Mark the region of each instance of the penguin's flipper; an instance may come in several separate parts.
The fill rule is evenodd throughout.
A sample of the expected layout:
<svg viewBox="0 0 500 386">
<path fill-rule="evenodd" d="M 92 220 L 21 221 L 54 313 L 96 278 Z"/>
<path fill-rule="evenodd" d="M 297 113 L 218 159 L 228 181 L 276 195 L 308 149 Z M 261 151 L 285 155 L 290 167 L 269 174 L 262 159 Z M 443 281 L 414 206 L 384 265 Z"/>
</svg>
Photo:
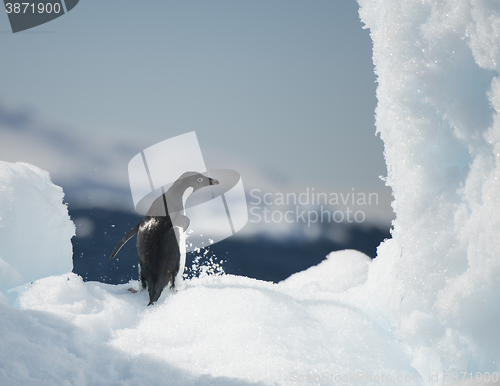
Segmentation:
<svg viewBox="0 0 500 386">
<path fill-rule="evenodd" d="M 190 221 L 188 217 L 184 215 L 180 214 L 178 214 L 175 219 L 173 225 L 173 226 L 177 226 L 183 229 L 184 233 L 186 231 L 190 224 Z"/>
<path fill-rule="evenodd" d="M 131 238 L 138 232 L 140 224 L 141 224 L 142 220 L 127 233 L 119 243 L 114 250 L 109 260 L 112 260 L 119 251 L 127 241 Z"/>
</svg>

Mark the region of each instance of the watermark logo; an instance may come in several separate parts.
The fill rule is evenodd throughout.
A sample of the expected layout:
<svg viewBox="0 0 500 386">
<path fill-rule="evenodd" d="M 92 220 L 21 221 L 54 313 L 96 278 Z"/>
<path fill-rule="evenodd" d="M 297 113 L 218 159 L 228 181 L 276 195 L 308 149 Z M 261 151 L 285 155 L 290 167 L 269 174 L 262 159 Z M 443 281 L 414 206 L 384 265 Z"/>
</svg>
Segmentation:
<svg viewBox="0 0 500 386">
<path fill-rule="evenodd" d="M 17 1 L 4 0 L 4 3 L 11 27 L 13 33 L 23 31 L 51 21 L 63 15 L 73 9 L 78 4 L 79 0 L 43 0 Z"/>
<path fill-rule="evenodd" d="M 297 372 L 291 372 L 289 375 L 289 381 L 293 384 L 358 384 L 383 384 L 387 383 L 400 384 L 421 384 L 425 381 L 429 382 L 437 382 L 438 373 L 430 373 L 426 380 L 422 375 L 416 374 L 396 374 L 372 373 L 361 371 L 341 373 L 336 373 L 328 371 L 325 371 L 321 373 L 316 371 L 305 373 Z"/>
<path fill-rule="evenodd" d="M 379 205 L 379 198 L 377 193 L 358 192 L 353 188 L 348 192 L 318 192 L 313 188 L 308 187 L 300 193 L 290 192 L 264 193 L 259 189 L 250 190 L 250 222 L 255 223 L 263 222 L 268 223 L 303 223 L 309 227 L 317 223 L 363 223 L 366 219 L 365 206 Z"/>
<path fill-rule="evenodd" d="M 141 215 L 170 216 L 173 224 L 181 226 L 189 235 L 185 251 L 190 252 L 223 240 L 241 230 L 248 220 L 248 209 L 242 179 L 237 171 L 226 169 L 215 169 L 207 170 L 195 132 L 190 132 L 158 143 L 142 151 L 131 159 L 128 166 L 130 187 L 135 208 Z M 179 205 L 182 199 L 182 208 Z"/>
</svg>

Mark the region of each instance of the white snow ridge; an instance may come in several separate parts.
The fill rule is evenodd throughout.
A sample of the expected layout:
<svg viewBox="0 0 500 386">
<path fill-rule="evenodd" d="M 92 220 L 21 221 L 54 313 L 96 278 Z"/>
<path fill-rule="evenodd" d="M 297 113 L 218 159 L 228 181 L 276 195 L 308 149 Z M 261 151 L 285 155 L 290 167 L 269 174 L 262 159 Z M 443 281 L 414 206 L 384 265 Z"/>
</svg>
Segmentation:
<svg viewBox="0 0 500 386">
<path fill-rule="evenodd" d="M 332 252 L 323 262 L 278 284 L 229 275 L 188 279 L 184 288 L 175 293 L 166 290 L 156 305 L 147 307 L 147 292 L 130 293 L 127 285 L 111 285 L 84 281 L 72 272 L 71 239 L 74 232 L 60 188 L 51 183 L 48 174 L 31 165 L 0 163 L 0 385 L 176 385 L 417 384 L 444 385 L 456 383 L 479 385 L 498 383 L 500 370 L 500 81 L 497 67 L 500 62 L 500 3 L 489 0 L 467 0 L 443 1 L 359 0 L 361 18 L 371 33 L 376 74 L 378 78 L 376 124 L 384 143 L 388 170 L 387 183 L 393 188 L 395 213 L 393 238 L 381 244 L 375 261 L 354 250 Z M 13 308 L 11 288 L 32 282 L 20 296 L 20 309 Z"/>
</svg>

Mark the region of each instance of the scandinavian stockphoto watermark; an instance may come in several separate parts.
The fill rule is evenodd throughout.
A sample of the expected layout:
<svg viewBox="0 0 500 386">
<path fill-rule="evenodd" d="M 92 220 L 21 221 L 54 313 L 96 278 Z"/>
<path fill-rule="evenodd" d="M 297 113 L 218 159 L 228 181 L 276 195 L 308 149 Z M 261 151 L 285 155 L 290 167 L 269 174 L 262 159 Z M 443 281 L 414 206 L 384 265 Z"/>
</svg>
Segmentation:
<svg viewBox="0 0 500 386">
<path fill-rule="evenodd" d="M 425 378 L 418 374 L 402 374 L 394 375 L 381 373 L 372 373 L 361 371 L 342 373 L 336 373 L 328 371 L 324 371 L 321 373 L 313 372 L 309 373 L 291 372 L 289 375 L 289 381 L 293 383 L 320 384 L 334 383 L 347 384 L 359 383 L 362 384 L 370 384 L 375 383 L 379 384 L 384 383 L 397 383 L 402 384 L 423 383 L 424 379 Z M 438 375 L 436 373 L 429 375 L 428 380 L 429 382 L 433 382 Z"/>
<path fill-rule="evenodd" d="M 426 378 L 425 378 L 418 374 L 400 374 L 396 375 L 380 373 L 372 373 L 361 371 L 342 373 L 337 373 L 328 371 L 324 371 L 320 373 L 316 372 L 303 373 L 299 372 L 291 372 L 289 375 L 289 382 L 300 384 L 302 383 L 309 384 L 326 384 L 330 383 L 345 384 L 354 384 L 358 383 L 363 384 L 381 384 L 385 383 L 408 384 L 419 384 L 424 382 L 424 380 L 428 382 L 435 382 L 438 378 L 438 373 L 432 373 Z"/>
<path fill-rule="evenodd" d="M 328 371 L 319 372 L 317 371 L 293 371 L 288 374 L 288 381 L 294 384 L 363 384 L 419 384 L 450 385 L 460 383 L 475 384 L 480 385 L 497 383 L 500 379 L 500 372 L 450 372 L 432 371 L 426 374 L 387 374 L 383 372 L 352 371 L 344 373 L 339 373 Z"/>
<path fill-rule="evenodd" d="M 346 192 L 319 192 L 313 187 L 308 187 L 303 191 L 298 193 L 294 192 L 278 192 L 274 193 L 264 192 L 260 189 L 254 189 L 250 191 L 250 216 L 249 221 L 255 223 L 263 222 L 268 223 L 304 223 L 309 227 L 317 223 L 363 223 L 366 219 L 365 207 L 379 204 L 378 193 L 374 192 L 369 193 L 358 191 L 354 188 Z"/>
</svg>

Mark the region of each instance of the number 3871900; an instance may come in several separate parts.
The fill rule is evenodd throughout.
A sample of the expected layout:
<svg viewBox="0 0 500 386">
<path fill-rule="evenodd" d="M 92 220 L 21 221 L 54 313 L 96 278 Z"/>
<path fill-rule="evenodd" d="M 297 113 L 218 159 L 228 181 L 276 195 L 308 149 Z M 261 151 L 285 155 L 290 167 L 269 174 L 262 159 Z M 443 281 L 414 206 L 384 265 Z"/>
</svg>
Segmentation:
<svg viewBox="0 0 500 386">
<path fill-rule="evenodd" d="M 49 2 L 44 4 L 45 3 L 38 3 L 35 7 L 35 3 L 25 2 L 27 3 L 5 3 L 7 13 L 17 13 L 15 14 L 24 13 L 56 13 L 56 14 L 61 12 L 61 6 L 58 2 L 53 4 Z"/>
</svg>

